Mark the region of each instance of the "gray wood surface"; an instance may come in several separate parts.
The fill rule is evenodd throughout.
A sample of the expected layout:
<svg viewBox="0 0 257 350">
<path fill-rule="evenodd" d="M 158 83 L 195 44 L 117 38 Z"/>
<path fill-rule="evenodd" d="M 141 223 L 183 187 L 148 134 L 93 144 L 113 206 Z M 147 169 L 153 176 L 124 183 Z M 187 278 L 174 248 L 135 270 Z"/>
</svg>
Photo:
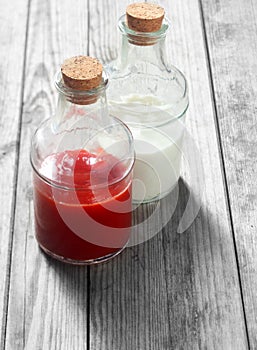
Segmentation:
<svg viewBox="0 0 257 350">
<path fill-rule="evenodd" d="M 178 205 L 173 217 L 159 235 L 143 245 L 129 249 L 117 259 L 101 267 L 92 267 L 90 274 L 90 344 L 93 349 L 248 349 L 247 344 L 233 240 L 225 195 L 213 106 L 208 74 L 208 67 L 198 1 L 184 1 L 160 1 L 171 15 L 173 25 L 168 40 L 169 53 L 172 61 L 184 71 L 189 80 L 191 105 L 188 114 L 188 128 L 198 145 L 203 163 L 205 184 L 199 183 L 203 188 L 202 208 L 194 224 L 183 234 L 177 234 L 178 222 L 186 205 L 187 191 L 185 182 L 181 181 Z M 106 61 L 113 57 L 108 48 L 111 43 L 112 49 L 118 41 L 118 33 L 114 19 L 124 13 L 127 1 L 118 2 L 116 9 L 111 2 L 98 1 L 89 9 L 94 13 L 99 13 L 98 17 L 90 17 L 90 54 L 94 54 Z M 162 202 L 162 213 L 169 212 L 172 195 Z M 185 174 L 184 181 L 189 181 L 189 174 Z M 142 213 L 146 216 L 147 206 Z M 146 231 L 152 228 L 145 226 Z"/>
<path fill-rule="evenodd" d="M 56 71 L 64 58 L 77 54 L 91 54 L 106 62 L 117 56 L 119 35 L 116 23 L 130 1 L 92 0 L 84 1 L 58 0 L 44 1 L 37 0 L 5 2 L 0 0 L 1 10 L 0 60 L 0 132 L 0 193 L 2 201 L 0 220 L 0 268 L 2 272 L 0 295 L 1 349 L 52 350 L 131 350 L 216 349 L 227 350 L 257 348 L 256 329 L 256 240 L 254 235 L 256 198 L 254 185 L 255 157 L 255 98 L 256 84 L 252 77 L 256 67 L 256 5 L 248 0 L 209 1 L 187 0 L 160 1 L 172 20 L 172 27 L 167 39 L 168 50 L 171 61 L 183 71 L 188 79 L 190 91 L 190 105 L 187 122 L 188 130 L 197 144 L 203 166 L 204 183 L 197 183 L 202 195 L 200 212 L 191 227 L 185 233 L 176 233 L 189 197 L 191 175 L 185 160 L 182 178 L 179 183 L 179 196 L 176 204 L 176 191 L 161 202 L 161 210 L 155 224 L 159 225 L 168 218 L 174 206 L 174 214 L 159 234 L 144 244 L 128 249 L 118 257 L 106 264 L 92 267 L 77 267 L 65 265 L 46 257 L 38 248 L 34 237 L 31 174 L 29 160 L 30 138 L 38 124 L 54 112 L 57 96 L 52 83 Z M 154 206 L 149 205 L 140 207 L 134 215 L 135 221 L 147 218 Z M 151 232 L 155 228 L 144 225 L 145 234 Z M 193 164 L 198 161 L 197 155 L 193 155 Z M 187 143 L 185 148 L 188 152 L 191 145 Z M 197 200 L 197 194 L 193 193 L 193 199 Z"/>
<path fill-rule="evenodd" d="M 208 1 L 203 0 L 203 12 L 208 44 L 212 76 L 215 93 L 216 106 L 226 175 L 226 184 L 230 202 L 231 213 L 238 257 L 244 304 L 251 349 L 257 349 L 257 237 L 256 233 L 257 221 L 256 211 L 257 203 L 257 189 L 256 185 L 257 163 L 257 143 L 256 139 L 257 131 L 256 117 L 257 105 L 257 82 L 256 78 L 257 68 L 257 32 L 256 28 L 257 14 L 257 2 L 249 0 Z"/>
<path fill-rule="evenodd" d="M 1 6 L 0 21 L 0 82 L 0 196 L 1 200 L 0 221 L 0 269 L 1 273 L 0 296 L 0 322 L 1 326 L 0 343 L 0 347 L 4 346 L 6 319 L 6 315 L 8 311 L 8 297 L 9 285 L 10 263 L 12 244 L 14 209 L 16 193 L 17 168 L 19 151 L 20 123 L 20 119 L 22 111 L 21 96 L 23 89 L 23 69 L 25 48 L 26 26 L 28 2 L 25 0 L 18 3 L 14 2 L 10 2 Z M 11 22 L 8 18 L 12 18 Z"/>
<path fill-rule="evenodd" d="M 6 336 L 6 349 L 11 350 L 58 350 L 87 349 L 87 268 L 73 267 L 59 263 L 47 258 L 39 249 L 34 238 L 33 206 L 32 197 L 31 171 L 29 162 L 30 140 L 33 132 L 40 122 L 52 115 L 56 104 L 56 92 L 52 82 L 57 69 L 64 58 L 85 50 L 87 46 L 87 4 L 81 0 L 74 8 L 72 1 L 51 1 L 31 0 L 29 16 L 28 43 L 26 57 L 23 103 L 22 127 L 20 147 L 20 160 L 19 165 L 14 230 L 10 288 Z"/>
</svg>

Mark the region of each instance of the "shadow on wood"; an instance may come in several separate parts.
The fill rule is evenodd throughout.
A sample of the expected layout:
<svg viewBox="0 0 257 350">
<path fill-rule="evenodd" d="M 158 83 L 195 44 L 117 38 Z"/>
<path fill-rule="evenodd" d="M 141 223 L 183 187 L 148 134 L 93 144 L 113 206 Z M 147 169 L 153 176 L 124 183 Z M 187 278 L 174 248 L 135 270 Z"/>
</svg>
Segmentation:
<svg viewBox="0 0 257 350">
<path fill-rule="evenodd" d="M 175 349 L 183 347 L 183 349 L 224 347 L 233 343 L 230 332 L 233 324 L 229 316 L 237 306 L 231 299 L 227 284 L 230 283 L 225 274 L 222 263 L 226 263 L 226 257 L 221 261 L 222 247 L 227 244 L 227 234 L 222 235 L 223 229 L 213 220 L 212 215 L 205 208 L 201 209 L 195 221 L 185 233 L 177 233 L 177 228 L 186 206 L 190 194 L 186 182 L 179 180 L 179 194 L 174 213 L 160 232 L 146 242 L 126 249 L 121 255 L 105 264 L 90 267 L 90 275 L 86 278 L 88 268 L 69 266 L 46 258 L 60 278 L 62 287 L 66 289 L 75 304 L 79 302 L 86 322 L 86 315 L 89 311 L 90 323 L 89 328 L 92 335 L 90 349 L 129 349 L 133 348 L 146 349 Z M 161 206 L 159 222 L 164 222 L 174 208 L 174 193 L 161 200 Z M 144 220 L 152 213 L 154 205 L 143 205 L 133 214 L 138 215 L 137 219 Z M 86 323 L 79 331 L 87 330 Z M 85 294 L 85 290 L 89 291 L 89 295 Z M 224 337 L 219 336 L 224 332 Z"/>
</svg>

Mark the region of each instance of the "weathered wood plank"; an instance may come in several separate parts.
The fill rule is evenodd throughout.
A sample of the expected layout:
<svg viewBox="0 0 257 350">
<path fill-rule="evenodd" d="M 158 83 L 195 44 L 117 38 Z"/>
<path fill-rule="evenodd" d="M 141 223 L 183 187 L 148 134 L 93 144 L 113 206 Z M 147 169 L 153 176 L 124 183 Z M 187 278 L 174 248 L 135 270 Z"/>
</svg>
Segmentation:
<svg viewBox="0 0 257 350">
<path fill-rule="evenodd" d="M 18 157 L 18 149 L 20 133 L 19 131 L 21 110 L 22 106 L 21 101 L 24 58 L 24 49 L 26 38 L 26 28 L 28 8 L 28 0 L 23 0 L 18 3 L 1 1 L 0 24 L 1 31 L 0 40 L 0 136 L 0 196 L 1 200 L 0 219 L 0 269 L 1 273 L 0 296 L 0 322 L 1 326 L 0 343 L 0 349 L 4 344 L 6 324 L 6 315 L 8 307 L 9 276 L 10 260 L 12 245 L 13 215 L 15 201 L 16 181 Z"/>
<path fill-rule="evenodd" d="M 43 119 L 50 117 L 54 110 L 56 102 L 56 94 L 52 84 L 54 75 L 64 58 L 87 50 L 87 3 L 83 1 L 76 2 L 76 7 L 71 0 L 63 1 L 51 1 L 31 0 L 26 68 L 24 86 L 22 126 L 18 180 L 18 185 L 13 246 L 9 305 L 7 325 L 6 349 L 33 349 L 58 350 L 87 349 L 87 268 L 71 267 L 46 258 L 38 249 L 34 236 L 31 173 L 29 161 L 30 142 L 31 136 L 35 129 Z"/>
<path fill-rule="evenodd" d="M 197 0 L 183 2 L 175 1 L 160 1 L 171 16 L 173 25 L 168 41 L 169 52 L 173 62 L 184 71 L 189 80 L 191 104 L 188 115 L 188 127 L 199 148 L 202 159 L 205 184 L 199 183 L 203 188 L 202 208 L 192 226 L 183 234 L 177 234 L 178 222 L 183 212 L 188 194 L 185 182 L 181 181 L 178 205 L 173 217 L 159 235 L 147 243 L 127 250 L 119 257 L 105 265 L 91 268 L 90 281 L 90 341 L 91 349 L 202 349 L 248 349 L 233 240 L 223 182 L 223 175 L 220 158 L 208 72 L 199 5 Z M 117 49 L 118 34 L 114 23 L 125 10 L 126 5 L 129 1 L 118 2 L 115 7 L 111 1 L 90 1 L 90 11 L 99 15 L 90 17 L 90 52 L 105 61 L 113 58 Z M 169 209 L 173 198 L 170 196 L 161 202 L 162 210 L 159 220 L 169 215 Z M 140 215 L 147 216 L 148 207 L 144 207 Z M 185 171 L 185 179 L 189 182 L 189 174 Z M 144 229 L 151 230 L 151 226 Z"/>
<path fill-rule="evenodd" d="M 257 220 L 256 210 L 257 202 L 256 176 L 257 172 L 256 155 L 256 137 L 257 129 L 256 118 L 257 102 L 256 98 L 257 86 L 256 80 L 257 62 L 256 58 L 257 54 L 257 33 L 256 29 L 257 17 L 257 2 L 248 0 L 210 1 L 203 0 L 203 9 L 214 87 L 219 127 L 227 179 L 227 183 L 237 250 L 247 323 L 251 349 L 257 349 L 257 296 L 256 292 L 257 286 L 257 238 L 256 234 Z"/>
</svg>

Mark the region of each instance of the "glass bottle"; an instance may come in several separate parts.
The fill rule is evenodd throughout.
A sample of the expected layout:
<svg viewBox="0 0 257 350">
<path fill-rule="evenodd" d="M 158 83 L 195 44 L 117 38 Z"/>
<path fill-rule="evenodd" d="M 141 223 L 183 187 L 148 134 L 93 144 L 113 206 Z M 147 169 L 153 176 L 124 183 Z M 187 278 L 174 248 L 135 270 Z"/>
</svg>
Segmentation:
<svg viewBox="0 0 257 350">
<path fill-rule="evenodd" d="M 134 137 L 136 156 L 136 160 L 134 169 L 133 198 L 134 203 L 150 202 L 161 198 L 168 194 L 175 186 L 180 175 L 180 166 L 182 154 L 182 144 L 185 125 L 184 124 L 185 114 L 188 107 L 188 91 L 186 79 L 180 71 L 167 61 L 165 41 L 170 22 L 164 17 L 164 9 L 157 5 L 146 3 L 136 3 L 128 6 L 126 14 L 121 17 L 118 24 L 121 35 L 121 50 L 118 58 L 106 67 L 110 80 L 110 87 L 107 94 L 110 113 L 124 121 L 130 128 Z"/>
<path fill-rule="evenodd" d="M 105 261 L 117 255 L 126 245 L 130 236 L 132 210 L 131 193 L 132 170 L 134 163 L 133 139 L 131 133 L 125 124 L 118 119 L 109 116 L 106 99 L 106 91 L 108 80 L 104 72 L 102 76 L 102 66 L 97 60 L 86 56 L 77 56 L 65 61 L 60 72 L 56 76 L 55 85 L 59 93 L 58 105 L 54 117 L 43 122 L 32 137 L 31 160 L 33 173 L 35 223 L 36 238 L 40 247 L 49 255 L 59 260 L 73 264 L 90 264 Z"/>
</svg>

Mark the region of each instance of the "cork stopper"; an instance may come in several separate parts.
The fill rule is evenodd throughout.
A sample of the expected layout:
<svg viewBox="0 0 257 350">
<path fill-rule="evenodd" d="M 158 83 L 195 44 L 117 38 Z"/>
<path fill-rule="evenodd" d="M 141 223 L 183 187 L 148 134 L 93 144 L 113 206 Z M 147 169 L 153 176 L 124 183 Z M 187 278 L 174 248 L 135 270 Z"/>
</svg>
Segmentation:
<svg viewBox="0 0 257 350">
<path fill-rule="evenodd" d="M 65 85 L 75 90 L 85 91 L 90 90 L 96 88 L 101 84 L 103 68 L 101 64 L 97 59 L 87 56 L 76 56 L 65 60 L 61 67 L 62 76 Z"/>
<path fill-rule="evenodd" d="M 154 32 L 158 31 L 161 27 L 165 12 L 163 8 L 157 4 L 149 3 L 133 3 L 128 6 L 126 10 L 127 24 L 129 28 L 137 32 Z"/>
</svg>

